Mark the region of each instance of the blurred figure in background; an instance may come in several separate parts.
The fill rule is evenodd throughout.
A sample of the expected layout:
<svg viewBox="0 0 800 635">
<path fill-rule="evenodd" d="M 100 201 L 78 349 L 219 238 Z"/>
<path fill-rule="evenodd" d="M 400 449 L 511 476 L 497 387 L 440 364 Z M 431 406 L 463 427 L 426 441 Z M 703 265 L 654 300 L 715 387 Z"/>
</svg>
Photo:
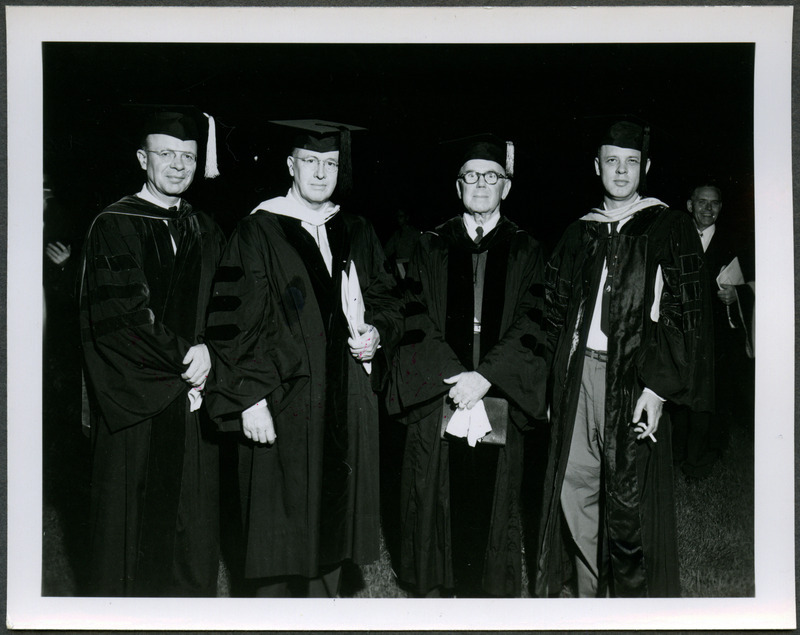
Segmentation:
<svg viewBox="0 0 800 635">
<path fill-rule="evenodd" d="M 714 376 L 700 378 L 714 386 L 713 410 L 699 411 L 683 406 L 672 411 L 674 459 L 689 480 L 707 478 L 720 454 L 727 447 L 731 426 L 738 426 L 748 433 L 752 432 L 754 409 L 754 352 L 752 325 L 754 305 L 754 263 L 749 250 L 738 247 L 745 242 L 737 229 L 718 224 L 723 205 L 721 189 L 712 183 L 696 186 L 687 202 L 687 209 L 692 217 L 703 251 L 703 259 L 709 273 L 711 288 L 709 292 L 715 295 L 712 301 L 714 340 Z M 714 280 L 724 269 L 735 278 L 724 274 L 718 283 Z"/>
<path fill-rule="evenodd" d="M 409 217 L 408 212 L 403 208 L 398 209 L 395 217 L 398 227 L 388 240 L 385 247 L 385 253 L 388 260 L 394 264 L 396 273 L 403 280 L 406 276 L 407 268 L 415 247 L 421 234 L 419 230 L 409 224 Z"/>
</svg>

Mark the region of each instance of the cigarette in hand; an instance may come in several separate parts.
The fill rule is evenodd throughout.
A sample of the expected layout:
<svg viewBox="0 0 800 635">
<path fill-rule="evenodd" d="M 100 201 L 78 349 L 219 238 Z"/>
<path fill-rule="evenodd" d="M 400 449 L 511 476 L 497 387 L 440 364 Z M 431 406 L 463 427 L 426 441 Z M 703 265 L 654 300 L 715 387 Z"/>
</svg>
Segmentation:
<svg viewBox="0 0 800 635">
<path fill-rule="evenodd" d="M 653 443 L 657 443 L 657 438 L 656 440 L 655 436 L 651 433 L 648 435 L 650 439 L 651 439 Z"/>
</svg>

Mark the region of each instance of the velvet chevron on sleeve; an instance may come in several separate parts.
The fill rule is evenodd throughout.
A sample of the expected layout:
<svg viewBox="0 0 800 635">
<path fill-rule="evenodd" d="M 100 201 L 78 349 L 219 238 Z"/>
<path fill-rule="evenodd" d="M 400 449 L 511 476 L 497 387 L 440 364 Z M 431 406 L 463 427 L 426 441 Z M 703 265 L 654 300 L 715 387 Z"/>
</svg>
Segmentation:
<svg viewBox="0 0 800 635">
<path fill-rule="evenodd" d="M 361 217 L 339 212 L 324 223 L 333 262 L 329 272 L 318 245 L 298 219 L 270 212 L 271 199 L 258 211 L 241 220 L 232 237 L 215 281 L 206 334 L 215 369 L 207 385 L 206 402 L 219 428 L 238 434 L 239 505 L 244 533 L 243 574 L 250 579 L 293 575 L 311 578 L 349 558 L 357 564 L 368 564 L 379 557 L 380 535 L 378 449 L 378 389 L 402 327 L 399 298 L 394 281 L 385 268 L 383 254 L 372 227 Z M 354 262 L 365 304 L 365 321 L 379 329 L 381 347 L 369 373 L 349 352 L 347 323 L 342 310 L 341 289 L 342 271 L 348 271 Z M 241 432 L 241 412 L 266 397 L 278 439 L 271 447 L 249 441 Z"/>
<path fill-rule="evenodd" d="M 242 220 L 231 238 L 215 277 L 212 297 L 209 304 L 206 341 L 213 355 L 213 374 L 208 387 L 207 402 L 210 413 L 222 429 L 238 430 L 241 412 L 267 396 L 274 415 L 280 412 L 302 382 L 307 381 L 310 373 L 307 362 L 300 353 L 286 319 L 297 321 L 296 312 L 302 309 L 304 301 L 301 287 L 290 284 L 280 289 L 274 271 L 279 258 L 264 235 L 265 225 L 252 216 Z"/>
<path fill-rule="evenodd" d="M 184 369 L 182 360 L 189 348 L 200 341 L 210 280 L 222 242 L 221 232 L 185 204 L 179 213 L 172 214 L 134 197 L 127 197 L 110 207 L 96 219 L 87 237 L 81 308 L 81 323 L 86 369 L 94 388 L 94 394 L 109 426 L 116 430 L 146 420 L 165 409 L 169 403 L 188 390 L 180 376 Z M 182 236 L 179 251 L 175 254 L 164 222 L 178 223 Z"/>
</svg>

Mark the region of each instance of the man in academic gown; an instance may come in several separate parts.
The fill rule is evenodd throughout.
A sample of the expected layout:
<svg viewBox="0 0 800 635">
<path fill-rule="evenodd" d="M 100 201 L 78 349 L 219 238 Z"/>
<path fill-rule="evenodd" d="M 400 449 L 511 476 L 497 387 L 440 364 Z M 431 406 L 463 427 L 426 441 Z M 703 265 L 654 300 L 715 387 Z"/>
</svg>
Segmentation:
<svg viewBox="0 0 800 635">
<path fill-rule="evenodd" d="M 520 497 L 523 467 L 523 432 L 545 415 L 545 340 L 543 332 L 543 256 L 537 241 L 500 213 L 500 205 L 510 191 L 513 166 L 513 146 L 492 135 L 480 135 L 454 144 L 460 151 L 452 166 L 457 169 L 456 190 L 465 211 L 423 235 L 409 267 L 405 333 L 398 356 L 389 406 L 408 425 L 401 486 L 401 563 L 398 577 L 421 595 L 455 595 L 459 597 L 520 596 L 522 547 Z M 477 439 L 487 433 L 484 396 L 508 401 L 505 445 L 493 445 Z M 442 418 L 450 413 L 443 398 L 447 398 L 469 421 L 465 439 L 452 427 L 441 433 Z M 504 422 L 488 421 L 493 431 Z"/>
<path fill-rule="evenodd" d="M 703 184 L 694 188 L 687 202 L 687 210 L 691 215 L 702 246 L 704 262 L 709 273 L 712 297 L 714 342 L 714 373 L 706 380 L 714 383 L 714 411 L 696 411 L 684 406 L 676 407 L 672 413 L 675 461 L 689 480 L 701 479 L 709 475 L 715 462 L 725 448 L 731 427 L 742 426 L 747 433 L 752 431 L 753 413 L 754 373 L 752 335 L 752 319 L 754 303 L 754 282 L 744 282 L 754 280 L 751 245 L 747 245 L 748 232 L 734 231 L 724 223 L 720 226 L 718 221 L 722 208 L 722 192 L 715 184 Z M 744 277 L 740 285 L 716 284 L 715 279 L 722 269 L 730 265 L 736 257 Z"/>
<path fill-rule="evenodd" d="M 266 200 L 237 225 L 216 278 L 206 333 L 214 365 L 208 396 L 209 408 L 221 428 L 240 435 L 238 474 L 244 535 L 244 573 L 257 596 L 337 596 L 342 562 L 370 563 L 379 557 L 378 396 L 387 372 L 386 362 L 401 329 L 400 299 L 373 228 L 364 218 L 343 212 L 330 199 L 338 185 L 350 186 L 350 126 L 312 120 L 275 122 L 295 132 L 286 166 L 293 181 L 287 195 Z M 350 310 L 352 331 L 343 308 L 343 283 L 348 303 L 364 307 Z"/>
<path fill-rule="evenodd" d="M 192 208 L 182 197 L 194 178 L 198 157 L 199 125 L 192 113 L 160 112 L 146 123 L 137 157 L 147 181 L 141 191 L 111 205 L 93 220 L 85 244 L 80 314 L 85 368 L 92 412 L 93 457 L 91 495 L 91 596 L 215 596 L 218 565 L 218 452 L 208 420 L 200 417 L 201 393 L 210 368 L 210 357 L 202 338 L 207 301 L 223 243 L 222 233 L 210 218 Z"/>
<path fill-rule="evenodd" d="M 686 215 L 670 209 L 656 198 L 644 198 L 638 193 L 650 164 L 648 156 L 649 132 L 632 122 L 617 122 L 602 137 L 594 165 L 604 189 L 604 204 L 568 227 L 546 268 L 548 352 L 551 358 L 551 440 L 545 483 L 545 510 L 536 591 L 540 598 L 559 594 L 571 573 L 567 563 L 574 564 L 579 597 L 677 596 L 679 592 L 669 420 L 662 413 L 664 399 L 701 408 L 709 403 L 707 377 L 709 332 L 704 326 L 710 315 L 709 297 L 704 293 L 702 259 L 694 230 Z"/>
</svg>

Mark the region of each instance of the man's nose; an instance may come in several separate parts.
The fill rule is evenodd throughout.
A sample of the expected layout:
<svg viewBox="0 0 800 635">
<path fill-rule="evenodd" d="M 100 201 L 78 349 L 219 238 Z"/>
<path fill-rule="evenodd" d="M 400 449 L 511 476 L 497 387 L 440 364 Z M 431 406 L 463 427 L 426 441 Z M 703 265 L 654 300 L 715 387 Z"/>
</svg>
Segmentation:
<svg viewBox="0 0 800 635">
<path fill-rule="evenodd" d="M 319 179 L 321 179 L 325 177 L 325 168 L 323 163 L 322 162 L 318 162 L 316 166 L 315 173 L 315 177 Z"/>
<path fill-rule="evenodd" d="M 617 167 L 617 168 L 616 172 L 620 174 L 626 174 L 628 170 L 628 166 L 624 162 L 620 162 Z"/>
</svg>

